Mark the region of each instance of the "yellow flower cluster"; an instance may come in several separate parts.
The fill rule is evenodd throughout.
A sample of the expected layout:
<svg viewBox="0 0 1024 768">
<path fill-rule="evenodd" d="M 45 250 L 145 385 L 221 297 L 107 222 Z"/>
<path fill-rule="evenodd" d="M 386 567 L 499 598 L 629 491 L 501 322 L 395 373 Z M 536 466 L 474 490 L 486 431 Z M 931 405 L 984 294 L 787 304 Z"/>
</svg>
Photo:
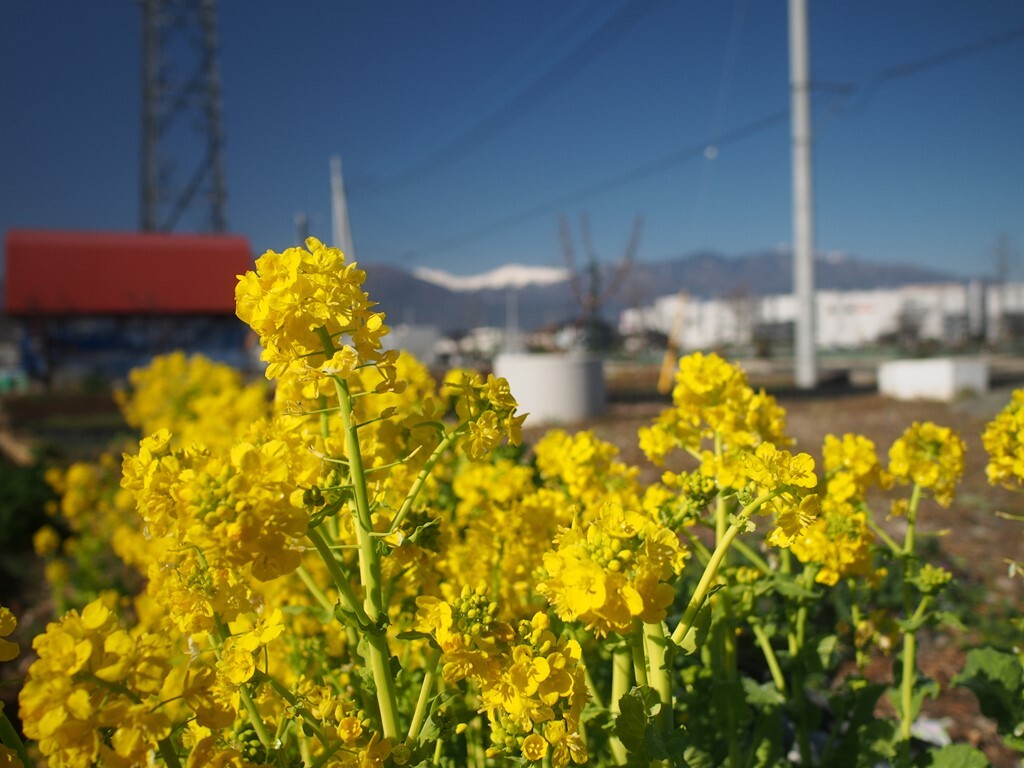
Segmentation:
<svg viewBox="0 0 1024 768">
<path fill-rule="evenodd" d="M 197 446 L 177 451 L 171 450 L 169 433 L 163 428 L 141 442 L 137 456 L 125 455 L 122 486 L 134 494 L 148 537 L 165 540 L 164 556 L 149 567 L 149 592 L 164 605 L 183 633 L 192 634 L 213 630 L 215 615 L 228 622 L 245 609 L 251 597 L 244 574 L 248 568 L 257 579 L 265 581 L 296 570 L 309 517 L 297 488 L 308 485 L 315 467 L 291 459 L 304 456 L 282 440 L 261 434 L 257 424 L 253 430 L 254 442 L 238 441 L 226 456 Z"/>
<path fill-rule="evenodd" d="M 681 359 L 672 394 L 673 407 L 662 412 L 654 425 L 640 429 L 640 446 L 650 460 L 659 465 L 663 464 L 668 454 L 679 449 L 701 458 L 705 466 L 705 473 L 717 477 L 720 487 L 733 486 L 739 453 L 743 449 L 755 447 L 764 440 L 785 447 L 790 441 L 785 435 L 784 412 L 770 395 L 752 390 L 743 371 L 714 354 L 695 353 Z M 713 450 L 705 450 L 708 443 L 713 443 Z"/>
<path fill-rule="evenodd" d="M 160 705 L 160 694 L 169 671 L 170 646 L 166 639 L 155 633 L 131 634 L 120 626 L 114 613 L 100 601 L 94 601 L 79 613 L 73 610 L 35 639 L 32 645 L 39 657 L 31 666 L 19 699 L 25 734 L 38 742 L 39 750 L 55 765 L 84 768 L 100 762 L 106 765 L 126 766 L 147 764 L 147 756 L 170 732 L 173 722 Z"/>
<path fill-rule="evenodd" d="M 618 460 L 619 449 L 609 442 L 601 440 L 590 431 L 583 431 L 570 435 L 561 429 L 553 429 L 546 433 L 535 445 L 536 465 L 541 477 L 547 484 L 562 489 L 571 503 L 582 507 L 586 518 L 591 517 L 605 500 L 614 498 L 624 505 L 635 505 L 641 491 L 637 478 L 638 470 Z"/>
<path fill-rule="evenodd" d="M 875 538 L 869 527 L 865 499 L 868 488 L 883 484 L 882 470 L 872 442 L 863 436 L 847 433 L 841 439 L 831 434 L 826 436 L 823 449 L 824 468 L 826 475 L 824 491 L 820 499 L 820 514 L 792 544 L 793 554 L 803 562 L 820 564 L 815 578 L 818 583 L 834 585 L 842 578 L 869 575 L 872 569 L 871 548 Z"/>
<path fill-rule="evenodd" d="M 641 513 L 628 511 L 613 501 L 607 501 L 591 524 L 582 527 L 578 522 L 555 538 L 555 550 L 544 555 L 545 578 L 537 588 L 549 601 L 560 618 L 567 621 L 581 620 L 599 636 L 612 632 L 629 634 L 635 619 L 647 622 L 661 622 L 675 594 L 668 581 L 681 572 L 687 555 L 673 532 Z"/>
<path fill-rule="evenodd" d="M 931 422 L 914 422 L 890 448 L 888 470 L 894 481 L 906 484 L 915 484 L 930 491 L 938 503 L 948 507 L 953 501 L 956 486 L 963 472 L 965 447 L 963 440 L 950 428 L 938 426 Z"/>
<path fill-rule="evenodd" d="M 173 435 L 177 444 L 184 447 L 198 441 L 209 447 L 218 446 L 229 447 L 243 426 L 268 415 L 268 392 L 261 383 L 244 384 L 241 373 L 227 365 L 216 363 L 201 355 L 186 356 L 181 351 L 155 357 L 148 366 L 131 370 L 128 376 L 130 391 L 117 390 L 115 396 L 127 423 L 147 436 L 163 427 Z"/>
<path fill-rule="evenodd" d="M 987 425 L 982 437 L 984 447 L 989 456 L 986 472 L 989 482 L 994 485 L 1000 484 L 1010 489 L 1019 490 L 1024 484 L 1024 388 L 1014 391 L 1010 403 Z"/>
<path fill-rule="evenodd" d="M 468 425 L 469 435 L 464 444 L 466 452 L 472 459 L 484 459 L 506 438 L 511 445 L 518 446 L 522 441 L 521 427 L 527 415 L 516 415 L 517 403 L 510 391 L 507 380 L 489 374 L 485 381 L 477 372 L 466 369 L 455 369 L 446 376 L 442 390 L 442 395 L 454 401 L 454 409 L 460 421 Z"/>
<path fill-rule="evenodd" d="M 359 365 L 374 365 L 384 376 L 381 391 L 392 388 L 394 381 L 394 356 L 382 350 L 381 339 L 388 331 L 383 314 L 372 311 L 373 304 L 362 288 L 366 274 L 353 263 L 347 263 L 344 254 L 336 248 L 327 247 L 314 238 L 308 238 L 304 248 L 290 248 L 281 253 L 269 251 L 256 260 L 255 269 L 240 277 L 236 290 L 237 315 L 258 334 L 263 348 L 262 359 L 268 363 L 267 379 L 275 379 L 288 370 L 317 371 L 347 379 Z"/>
<path fill-rule="evenodd" d="M 503 755 L 521 756 L 532 762 L 539 762 L 550 753 L 553 765 L 564 766 L 571 762 L 586 763 L 587 755 L 580 731 L 580 716 L 588 695 L 581 663 L 581 648 L 576 641 L 557 638 L 550 628 L 550 620 L 545 613 L 535 613 L 531 619 L 519 621 L 516 628 L 495 619 L 499 612 L 498 604 L 490 601 L 485 587 L 472 590 L 466 586 L 457 598 L 449 602 L 430 597 L 418 597 L 415 629 L 430 635 L 442 651 L 442 675 L 450 685 L 468 679 L 479 688 L 482 707 L 490 721 L 493 746 L 487 753 L 492 757 Z"/>
<path fill-rule="evenodd" d="M 807 454 L 793 454 L 768 442 L 762 442 L 755 451 L 742 454 L 745 473 L 753 486 L 755 495 L 767 498 L 758 511 L 762 514 L 774 514 L 776 526 L 768 536 L 768 543 L 775 546 L 788 547 L 803 534 L 818 513 L 818 496 L 807 491 L 816 487 L 817 478 L 814 472 L 814 459 Z"/>
</svg>

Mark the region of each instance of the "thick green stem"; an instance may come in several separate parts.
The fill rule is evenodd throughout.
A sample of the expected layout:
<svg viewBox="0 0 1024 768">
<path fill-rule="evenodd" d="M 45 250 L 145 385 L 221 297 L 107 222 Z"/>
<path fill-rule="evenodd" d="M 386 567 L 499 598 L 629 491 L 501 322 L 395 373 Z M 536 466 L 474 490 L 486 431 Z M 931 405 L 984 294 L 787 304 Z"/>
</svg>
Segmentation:
<svg viewBox="0 0 1024 768">
<path fill-rule="evenodd" d="M 662 705 L 661 714 L 662 726 L 667 731 L 673 727 L 673 700 L 671 676 L 668 667 L 668 643 L 662 622 L 648 623 L 644 622 L 643 627 L 644 641 L 648 659 L 650 685 L 657 692 Z"/>
<path fill-rule="evenodd" d="M 346 453 L 356 511 L 355 527 L 359 549 L 360 574 L 364 591 L 364 610 L 374 625 L 383 627 L 388 619 L 383 597 L 380 552 L 372 535 L 373 526 L 358 435 L 353 418 L 353 403 L 346 383 L 335 378 L 336 389 L 339 399 L 339 411 L 345 435 Z M 381 629 L 369 631 L 364 636 L 368 639 L 370 662 L 376 688 L 384 738 L 396 739 L 399 733 L 396 689 L 394 676 L 390 667 L 391 656 L 385 631 Z"/>
<path fill-rule="evenodd" d="M 624 645 L 617 648 L 613 655 L 613 668 L 612 687 L 610 703 L 613 719 L 619 714 L 621 698 L 631 689 L 633 674 L 632 650 Z M 625 766 L 628 760 L 628 754 L 624 746 L 617 736 L 613 735 L 610 738 L 610 746 L 616 765 Z"/>
<path fill-rule="evenodd" d="M 775 496 L 778 491 L 772 491 L 761 495 L 738 513 L 734 523 L 730 525 L 718 542 L 712 555 L 679 623 L 671 636 L 672 641 L 678 645 L 682 642 L 693 623 L 716 577 L 718 569 L 732 542 L 745 526 L 748 518 L 755 510 Z"/>
<path fill-rule="evenodd" d="M 901 710 L 900 736 L 902 741 L 909 743 L 913 718 L 912 710 L 914 689 L 916 682 L 916 628 L 912 625 L 903 631 L 902 675 L 900 692 Z M 914 587 L 912 580 L 916 575 L 915 554 L 915 538 L 916 516 L 921 496 L 921 486 L 915 482 L 907 511 L 907 525 L 902 553 L 904 567 L 903 572 L 903 590 L 904 616 L 911 624 L 911 605 L 913 601 Z"/>
</svg>

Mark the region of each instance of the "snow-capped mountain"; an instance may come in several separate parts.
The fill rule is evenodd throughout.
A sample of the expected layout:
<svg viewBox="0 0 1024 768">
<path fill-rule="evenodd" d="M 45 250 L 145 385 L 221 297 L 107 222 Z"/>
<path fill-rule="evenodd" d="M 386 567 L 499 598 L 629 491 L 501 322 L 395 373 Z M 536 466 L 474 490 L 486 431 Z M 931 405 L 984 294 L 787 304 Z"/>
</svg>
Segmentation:
<svg viewBox="0 0 1024 768">
<path fill-rule="evenodd" d="M 455 292 L 469 292 L 481 290 L 497 290 L 530 286 L 546 286 L 569 281 L 569 273 L 567 269 L 550 267 L 521 265 L 512 263 L 476 275 L 460 276 L 441 270 L 422 267 L 413 270 L 414 277 Z"/>
</svg>

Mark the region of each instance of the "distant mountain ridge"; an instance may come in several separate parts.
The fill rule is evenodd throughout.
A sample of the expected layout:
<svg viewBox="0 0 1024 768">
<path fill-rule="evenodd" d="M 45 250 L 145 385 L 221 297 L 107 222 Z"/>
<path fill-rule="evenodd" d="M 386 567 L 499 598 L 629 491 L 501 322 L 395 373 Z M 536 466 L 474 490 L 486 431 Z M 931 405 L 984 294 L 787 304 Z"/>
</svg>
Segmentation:
<svg viewBox="0 0 1024 768">
<path fill-rule="evenodd" d="M 462 277 L 435 270 L 420 268 L 412 271 L 384 264 L 369 268 L 366 288 L 392 324 L 407 323 L 434 325 L 449 333 L 479 326 L 503 326 L 513 306 L 521 329 L 531 330 L 575 318 L 580 311 L 571 291 L 567 270 L 549 267 L 532 267 L 510 264 L 478 275 Z M 623 307 L 648 305 L 658 297 L 685 291 L 692 297 L 704 299 L 742 295 L 752 296 L 791 293 L 792 289 L 792 254 L 771 249 L 732 257 L 709 250 L 658 263 L 635 263 L 604 308 L 605 318 L 612 322 Z M 857 290 L 962 281 L 949 273 L 908 265 L 885 265 L 838 253 L 816 258 L 816 283 L 818 290 Z"/>
</svg>

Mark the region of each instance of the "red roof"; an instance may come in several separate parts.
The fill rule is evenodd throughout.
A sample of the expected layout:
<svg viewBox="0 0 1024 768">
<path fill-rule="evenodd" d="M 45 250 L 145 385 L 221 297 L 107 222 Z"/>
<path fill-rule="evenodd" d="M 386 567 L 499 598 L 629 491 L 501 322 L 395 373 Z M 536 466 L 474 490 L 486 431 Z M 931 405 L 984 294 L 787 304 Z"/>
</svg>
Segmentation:
<svg viewBox="0 0 1024 768">
<path fill-rule="evenodd" d="M 234 290 L 237 276 L 252 268 L 252 257 L 247 239 L 241 236 L 10 230 L 6 237 L 6 310 L 8 314 L 234 314 Z"/>
</svg>

